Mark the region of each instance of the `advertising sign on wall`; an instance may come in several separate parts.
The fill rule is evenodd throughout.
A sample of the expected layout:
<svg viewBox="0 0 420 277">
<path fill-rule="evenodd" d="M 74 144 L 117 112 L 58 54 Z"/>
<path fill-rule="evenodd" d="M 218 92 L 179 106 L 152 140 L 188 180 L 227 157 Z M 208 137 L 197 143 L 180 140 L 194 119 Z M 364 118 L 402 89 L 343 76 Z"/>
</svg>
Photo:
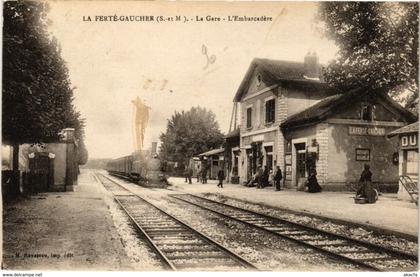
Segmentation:
<svg viewBox="0 0 420 277">
<path fill-rule="evenodd" d="M 370 161 L 370 149 L 366 149 L 358 148 L 356 150 L 356 161 Z"/>
<path fill-rule="evenodd" d="M 350 126 L 349 126 L 349 135 L 369 136 L 385 136 L 385 128 L 371 127 Z"/>
</svg>

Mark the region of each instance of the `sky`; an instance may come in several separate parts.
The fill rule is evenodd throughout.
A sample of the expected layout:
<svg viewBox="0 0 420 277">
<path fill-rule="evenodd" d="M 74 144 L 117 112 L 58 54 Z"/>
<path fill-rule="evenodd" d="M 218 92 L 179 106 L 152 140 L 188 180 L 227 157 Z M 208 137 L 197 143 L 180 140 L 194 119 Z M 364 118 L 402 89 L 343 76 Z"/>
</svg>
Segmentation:
<svg viewBox="0 0 420 277">
<path fill-rule="evenodd" d="M 138 96 L 151 108 L 149 121 L 145 136 L 145 147 L 150 146 L 152 141 L 158 141 L 160 134 L 166 130 L 167 121 L 175 111 L 189 110 L 193 106 L 203 106 L 214 112 L 222 133 L 228 132 L 233 103 L 233 97 L 253 58 L 264 58 L 302 62 L 307 50 L 316 51 L 321 63 L 325 64 L 334 57 L 337 50 L 333 42 L 322 37 L 315 27 L 314 18 L 318 4 L 310 2 L 211 2 L 203 3 L 181 2 L 79 1 L 55 1 L 50 3 L 49 20 L 49 30 L 57 39 L 61 46 L 62 55 L 69 69 L 70 80 L 75 88 L 75 106 L 86 120 L 86 143 L 90 158 L 116 158 L 134 152 L 134 108 L 131 101 Z M 127 16 L 148 15 L 170 17 L 178 16 L 194 19 L 187 22 L 159 22 L 154 21 L 130 22 L 95 21 L 95 16 Z M 222 18 L 235 16 L 264 16 L 273 18 L 272 22 L 230 22 Z M 206 16 L 221 18 L 220 22 L 206 21 Z M 203 17 L 203 22 L 196 21 L 196 17 Z M 215 59 L 208 62 L 214 54 Z"/>
</svg>

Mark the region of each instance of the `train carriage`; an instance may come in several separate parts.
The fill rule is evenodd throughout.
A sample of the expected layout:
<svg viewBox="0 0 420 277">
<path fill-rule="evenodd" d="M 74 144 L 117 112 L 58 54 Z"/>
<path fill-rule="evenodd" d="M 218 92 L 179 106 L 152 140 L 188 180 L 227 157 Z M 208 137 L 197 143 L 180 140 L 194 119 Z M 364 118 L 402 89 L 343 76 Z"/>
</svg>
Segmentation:
<svg viewBox="0 0 420 277">
<path fill-rule="evenodd" d="M 119 158 L 113 160 L 108 163 L 106 169 L 110 174 L 115 176 L 124 178 L 136 183 L 147 186 L 152 187 L 164 187 L 168 184 L 167 181 L 167 177 L 165 173 L 164 163 L 159 158 L 157 154 L 153 154 L 147 151 L 141 151 L 143 152 L 138 152 L 131 155 Z"/>
</svg>

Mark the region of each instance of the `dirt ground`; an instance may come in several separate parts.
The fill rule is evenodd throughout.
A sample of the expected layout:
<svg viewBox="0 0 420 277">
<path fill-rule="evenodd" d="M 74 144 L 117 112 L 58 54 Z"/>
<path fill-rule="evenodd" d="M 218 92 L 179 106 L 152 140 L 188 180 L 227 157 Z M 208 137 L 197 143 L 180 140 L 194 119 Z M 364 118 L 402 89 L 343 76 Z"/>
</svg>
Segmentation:
<svg viewBox="0 0 420 277">
<path fill-rule="evenodd" d="M 136 271 L 152 271 L 163 270 L 159 260 L 144 241 L 139 240 L 126 216 L 113 200 L 113 195 L 102 186 L 93 175 L 93 171 L 83 170 L 75 192 L 51 193 L 44 193 L 21 199 L 13 203 L 3 204 L 3 259 L 2 268 L 8 270 L 55 270 Z M 243 255 L 266 270 L 295 271 L 343 270 L 347 272 L 350 268 L 311 253 L 307 253 L 286 242 L 276 240 L 270 241 L 266 235 L 256 231 L 250 235 L 256 240 L 251 244 L 248 236 L 242 235 L 244 227 L 237 223 L 220 221 L 217 217 L 207 212 L 174 202 L 168 198 L 168 194 L 181 192 L 202 193 L 215 193 L 253 203 L 263 203 L 270 206 L 297 210 L 371 225 L 411 234 L 417 235 L 418 215 L 417 207 L 412 203 L 397 200 L 391 196 L 383 196 L 375 205 L 355 205 L 350 194 L 326 192 L 318 194 L 309 194 L 290 190 L 275 192 L 270 188 L 258 190 L 237 185 L 226 184 L 224 189 L 217 188 L 215 180 L 206 185 L 196 183 L 186 184 L 182 178 L 171 178 L 172 186 L 167 189 L 148 189 L 117 179 L 138 193 L 146 196 L 151 200 L 205 233 Z M 263 257 L 271 257 L 275 259 L 267 259 Z"/>
<path fill-rule="evenodd" d="M 81 174 L 76 192 L 50 193 L 44 193 L 4 205 L 3 210 L 3 259 L 2 268 L 12 270 L 130 270 L 131 266 L 110 214 L 109 208 L 104 201 L 101 189 L 90 174 Z"/>
</svg>

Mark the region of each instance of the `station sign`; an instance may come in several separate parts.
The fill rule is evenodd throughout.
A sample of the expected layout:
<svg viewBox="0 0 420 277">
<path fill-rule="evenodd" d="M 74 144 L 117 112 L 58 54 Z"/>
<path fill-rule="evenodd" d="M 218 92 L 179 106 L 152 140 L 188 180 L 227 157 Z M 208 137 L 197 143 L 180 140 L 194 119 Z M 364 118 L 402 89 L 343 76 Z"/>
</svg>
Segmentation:
<svg viewBox="0 0 420 277">
<path fill-rule="evenodd" d="M 255 142 L 259 142 L 264 141 L 264 136 L 263 134 L 261 135 L 257 135 L 252 137 L 252 141 Z"/>
<path fill-rule="evenodd" d="M 414 134 L 407 134 L 401 135 L 400 140 L 400 145 L 402 149 L 407 149 L 418 148 L 418 134 L 416 133 L 412 133 Z"/>
<path fill-rule="evenodd" d="M 371 127 L 350 126 L 349 126 L 349 135 L 366 136 L 385 136 L 385 128 Z"/>
</svg>

